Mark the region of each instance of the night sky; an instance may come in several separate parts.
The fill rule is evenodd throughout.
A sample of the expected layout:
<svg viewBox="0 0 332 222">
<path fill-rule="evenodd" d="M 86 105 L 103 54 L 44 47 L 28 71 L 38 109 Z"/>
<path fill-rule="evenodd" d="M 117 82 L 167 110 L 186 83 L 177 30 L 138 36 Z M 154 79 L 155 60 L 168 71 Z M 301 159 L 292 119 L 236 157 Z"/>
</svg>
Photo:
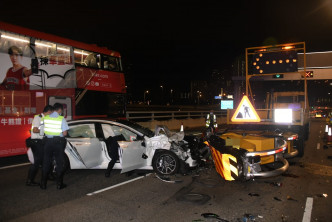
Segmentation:
<svg viewBox="0 0 332 222">
<path fill-rule="evenodd" d="M 179 0 L 175 1 L 103 1 L 21 1 L 23 2 L 2 0 L 0 10 L 0 20 L 9 23 L 84 42 L 105 46 L 122 54 L 123 61 L 133 93 L 140 93 L 147 89 L 164 85 L 169 88 L 175 88 L 188 87 L 190 80 L 206 79 L 213 69 L 230 70 L 232 63 L 236 57 L 243 53 L 246 47 L 260 46 L 266 44 L 306 41 L 307 51 L 321 51 L 332 50 L 332 0 L 266 0 L 230 1 L 226 4 L 222 1 Z M 225 75 L 230 77 L 231 73 L 229 70 Z"/>
</svg>

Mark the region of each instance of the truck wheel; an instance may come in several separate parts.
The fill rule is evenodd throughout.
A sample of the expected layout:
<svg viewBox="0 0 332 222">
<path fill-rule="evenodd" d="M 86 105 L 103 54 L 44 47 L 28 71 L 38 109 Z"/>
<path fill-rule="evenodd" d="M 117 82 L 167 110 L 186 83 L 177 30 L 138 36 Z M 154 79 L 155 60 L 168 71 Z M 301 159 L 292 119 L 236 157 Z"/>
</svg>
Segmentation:
<svg viewBox="0 0 332 222">
<path fill-rule="evenodd" d="M 160 175 L 172 175 L 178 172 L 180 164 L 179 159 L 176 154 L 170 151 L 166 150 L 161 150 L 163 151 L 156 152 L 153 158 L 152 163 L 153 168 L 156 173 Z"/>
</svg>

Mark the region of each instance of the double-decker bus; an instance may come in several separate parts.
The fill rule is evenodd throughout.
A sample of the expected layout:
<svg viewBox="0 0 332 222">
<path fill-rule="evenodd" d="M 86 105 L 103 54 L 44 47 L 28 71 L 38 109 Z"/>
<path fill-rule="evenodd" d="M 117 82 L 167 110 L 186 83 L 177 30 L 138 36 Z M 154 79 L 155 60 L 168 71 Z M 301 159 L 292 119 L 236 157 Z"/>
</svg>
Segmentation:
<svg viewBox="0 0 332 222">
<path fill-rule="evenodd" d="M 125 81 L 121 63 L 121 57 L 119 53 L 105 48 L 68 39 L 13 25 L 0 21 L 0 157 L 18 155 L 26 153 L 25 141 L 30 135 L 30 128 L 34 115 L 41 113 L 45 105 L 58 102 L 64 105 L 64 115 L 67 120 L 82 118 L 89 116 L 125 117 L 125 96 L 126 92 Z"/>
</svg>

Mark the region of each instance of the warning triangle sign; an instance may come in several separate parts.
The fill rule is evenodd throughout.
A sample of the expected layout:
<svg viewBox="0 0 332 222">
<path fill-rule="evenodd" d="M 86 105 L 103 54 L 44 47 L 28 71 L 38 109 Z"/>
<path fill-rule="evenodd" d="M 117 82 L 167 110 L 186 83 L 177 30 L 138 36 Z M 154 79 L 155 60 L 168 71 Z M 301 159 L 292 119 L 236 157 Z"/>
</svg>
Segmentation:
<svg viewBox="0 0 332 222">
<path fill-rule="evenodd" d="M 233 116 L 231 120 L 233 122 L 260 122 L 260 118 L 249 100 L 247 96 L 243 96 L 243 97 Z"/>
</svg>

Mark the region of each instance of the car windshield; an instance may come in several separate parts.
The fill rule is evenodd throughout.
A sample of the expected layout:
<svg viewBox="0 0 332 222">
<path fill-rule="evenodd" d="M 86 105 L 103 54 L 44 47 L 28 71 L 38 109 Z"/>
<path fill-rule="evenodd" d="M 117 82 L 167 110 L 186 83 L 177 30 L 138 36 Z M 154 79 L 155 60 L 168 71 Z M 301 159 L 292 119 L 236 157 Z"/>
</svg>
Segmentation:
<svg viewBox="0 0 332 222">
<path fill-rule="evenodd" d="M 116 121 L 122 124 L 126 125 L 149 137 L 153 137 L 154 135 L 154 134 L 151 130 L 140 125 L 136 123 L 130 121 L 124 120 L 118 120 Z"/>
</svg>

